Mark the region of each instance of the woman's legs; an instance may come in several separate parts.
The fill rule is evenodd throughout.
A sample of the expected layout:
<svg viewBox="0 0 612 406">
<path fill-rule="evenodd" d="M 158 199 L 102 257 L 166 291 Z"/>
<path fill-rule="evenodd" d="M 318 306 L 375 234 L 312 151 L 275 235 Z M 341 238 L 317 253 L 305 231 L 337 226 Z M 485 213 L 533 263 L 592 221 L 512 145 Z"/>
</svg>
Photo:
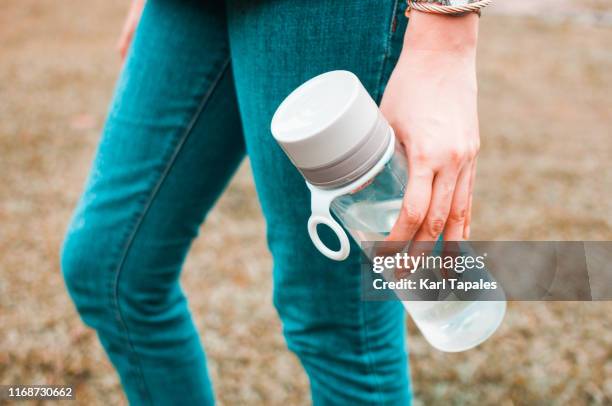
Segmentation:
<svg viewBox="0 0 612 406">
<path fill-rule="evenodd" d="M 404 339 L 404 314 L 399 302 L 365 302 L 360 300 L 360 272 L 357 247 L 353 245 L 351 258 L 344 262 L 329 261 L 316 251 L 309 239 L 306 228 L 310 207 L 309 194 L 301 177 L 272 138 L 269 127 L 274 110 L 286 95 L 305 80 L 329 70 L 346 69 L 355 72 L 378 101 L 400 51 L 405 24 L 401 1 L 386 0 L 338 1 L 329 0 L 307 1 L 282 0 L 261 2 L 229 0 L 228 5 L 228 25 L 235 81 L 248 150 L 262 207 L 267 221 L 269 246 L 274 258 L 274 301 L 284 325 L 284 332 L 289 346 L 299 357 L 309 376 L 315 404 L 377 404 L 404 405 L 411 402 Z"/>
<path fill-rule="evenodd" d="M 181 265 L 199 226 L 244 155 L 244 147 L 230 66 L 224 5 L 214 2 L 149 0 L 117 88 L 88 184 L 75 213 L 63 247 L 62 266 L 68 288 L 84 321 L 95 329 L 119 374 L 130 402 L 134 404 L 196 405 L 213 403 L 212 389 L 207 374 L 204 354 L 178 281 Z"/>
</svg>

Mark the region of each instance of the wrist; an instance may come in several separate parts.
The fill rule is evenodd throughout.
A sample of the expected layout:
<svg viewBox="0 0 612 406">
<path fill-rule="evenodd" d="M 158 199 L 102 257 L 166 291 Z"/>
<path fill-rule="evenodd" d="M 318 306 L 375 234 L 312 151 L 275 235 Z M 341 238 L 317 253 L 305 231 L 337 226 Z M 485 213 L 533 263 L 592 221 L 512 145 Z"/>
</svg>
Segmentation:
<svg viewBox="0 0 612 406">
<path fill-rule="evenodd" d="M 468 55 L 472 54 L 475 55 L 478 38 L 478 29 L 479 19 L 476 13 L 470 13 L 460 16 L 452 16 L 421 12 L 414 10 L 410 13 L 410 20 L 404 38 L 404 48 L 411 50 L 440 51 L 456 54 Z"/>
</svg>

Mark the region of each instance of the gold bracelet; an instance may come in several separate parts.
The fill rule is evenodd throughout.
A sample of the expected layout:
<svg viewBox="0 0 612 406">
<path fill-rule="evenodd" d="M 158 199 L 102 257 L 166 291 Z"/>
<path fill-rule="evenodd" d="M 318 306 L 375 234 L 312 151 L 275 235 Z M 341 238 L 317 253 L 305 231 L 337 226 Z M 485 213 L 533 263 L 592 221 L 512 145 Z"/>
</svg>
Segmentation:
<svg viewBox="0 0 612 406">
<path fill-rule="evenodd" d="M 408 17 L 411 10 L 415 10 L 430 13 L 452 15 L 463 15 L 467 13 L 475 12 L 480 16 L 482 9 L 492 3 L 492 0 L 479 0 L 469 4 L 453 6 L 454 5 L 447 5 L 435 4 L 429 1 L 407 0 L 406 16 Z"/>
</svg>

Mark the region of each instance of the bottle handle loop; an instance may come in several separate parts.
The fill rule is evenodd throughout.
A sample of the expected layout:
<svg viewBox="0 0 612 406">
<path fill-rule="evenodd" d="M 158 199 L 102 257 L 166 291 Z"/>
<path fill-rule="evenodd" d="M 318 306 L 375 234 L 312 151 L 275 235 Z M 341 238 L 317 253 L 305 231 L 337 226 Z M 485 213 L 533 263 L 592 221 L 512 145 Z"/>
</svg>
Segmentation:
<svg viewBox="0 0 612 406">
<path fill-rule="evenodd" d="M 308 231 L 311 239 L 316 248 L 324 255 L 332 260 L 341 261 L 346 259 L 350 252 L 350 243 L 345 231 L 330 215 L 325 216 L 314 214 L 309 218 L 308 225 Z M 331 229 L 334 232 L 340 243 L 340 248 L 336 251 L 332 250 L 323 243 L 318 233 L 317 226 L 321 224 L 325 225 Z"/>
<path fill-rule="evenodd" d="M 307 185 L 311 192 L 311 215 L 308 221 L 308 232 L 311 239 L 316 248 L 324 255 L 333 260 L 340 261 L 344 260 L 349 256 L 350 250 L 350 244 L 348 236 L 342 226 L 334 219 L 330 213 L 330 207 L 333 200 L 347 191 L 341 190 L 326 190 L 320 189 L 306 182 Z M 318 225 L 324 225 L 330 228 L 339 240 L 340 248 L 335 251 L 326 246 L 320 238 L 317 228 Z"/>
</svg>

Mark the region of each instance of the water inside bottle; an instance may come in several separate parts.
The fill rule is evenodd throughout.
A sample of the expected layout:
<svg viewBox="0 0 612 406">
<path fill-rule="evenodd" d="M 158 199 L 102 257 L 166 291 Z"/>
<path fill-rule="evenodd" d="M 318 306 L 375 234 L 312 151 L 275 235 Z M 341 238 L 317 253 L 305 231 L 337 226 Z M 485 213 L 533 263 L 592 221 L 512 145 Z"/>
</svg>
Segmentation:
<svg viewBox="0 0 612 406">
<path fill-rule="evenodd" d="M 506 308 L 506 301 L 460 301 L 451 295 L 446 301 L 401 301 L 423 334 L 433 346 L 443 351 L 452 352 L 463 351 L 476 346 L 488 338 L 496 330 L 503 319 Z M 342 217 L 345 225 L 350 233 L 356 241 L 379 241 L 384 239 L 389 233 L 395 223 L 402 205 L 402 198 L 379 201 L 366 200 L 355 202 L 345 209 Z"/>
<path fill-rule="evenodd" d="M 379 241 L 384 239 L 389 233 L 398 217 L 402 204 L 402 199 L 395 199 L 383 201 L 363 201 L 352 204 L 345 213 L 345 225 L 352 236 L 358 241 Z"/>
</svg>

